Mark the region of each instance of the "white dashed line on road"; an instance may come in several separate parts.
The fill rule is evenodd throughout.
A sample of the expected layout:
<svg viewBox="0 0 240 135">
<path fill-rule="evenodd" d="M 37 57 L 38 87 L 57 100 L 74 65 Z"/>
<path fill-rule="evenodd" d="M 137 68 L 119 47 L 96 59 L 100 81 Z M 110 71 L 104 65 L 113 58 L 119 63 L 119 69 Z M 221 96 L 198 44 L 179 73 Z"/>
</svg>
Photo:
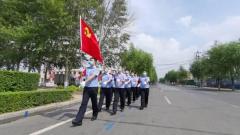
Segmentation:
<svg viewBox="0 0 240 135">
<path fill-rule="evenodd" d="M 28 135 L 39 135 L 53 129 L 60 126 L 65 124 L 73 120 L 73 119 L 74 118 L 70 119 L 57 123 L 46 128 L 42 129 Z"/>
<path fill-rule="evenodd" d="M 72 118 L 67 120 L 66 120 L 55 124 L 48 127 L 42 129 L 28 135 L 39 135 L 51 130 L 65 124 L 72 121 L 74 119 Z M 84 114 L 87 115 L 89 114 L 92 113 L 92 110 L 88 111 Z M 105 106 L 104 104 L 103 108 Z"/>
<path fill-rule="evenodd" d="M 168 97 L 166 96 L 164 96 L 165 99 L 168 104 L 172 104 Z"/>
<path fill-rule="evenodd" d="M 240 108 L 240 106 L 235 105 L 231 104 L 232 107 L 236 108 Z"/>
</svg>

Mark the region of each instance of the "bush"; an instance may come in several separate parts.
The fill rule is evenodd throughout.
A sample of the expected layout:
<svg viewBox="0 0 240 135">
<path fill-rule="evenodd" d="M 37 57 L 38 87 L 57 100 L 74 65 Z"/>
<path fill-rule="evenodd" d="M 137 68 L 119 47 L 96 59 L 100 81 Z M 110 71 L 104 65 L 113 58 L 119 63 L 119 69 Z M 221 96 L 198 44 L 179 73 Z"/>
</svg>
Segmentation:
<svg viewBox="0 0 240 135">
<path fill-rule="evenodd" d="M 55 88 L 58 89 L 64 89 L 64 86 L 63 85 L 59 85 Z"/>
<path fill-rule="evenodd" d="M 74 91 L 78 91 L 82 88 L 76 87 L 78 86 L 70 85 L 72 86 L 68 86 L 67 89 L 67 90 Z"/>
<path fill-rule="evenodd" d="M 196 82 L 193 80 L 187 80 L 186 83 L 186 85 L 196 85 Z"/>
<path fill-rule="evenodd" d="M 69 90 L 46 90 L 44 91 L 30 91 L 12 92 L 5 92 L 0 93 L 0 114 L 3 113 L 16 111 L 28 108 L 42 105 L 51 103 L 64 101 L 68 100 L 72 97 L 71 95 L 73 91 Z"/>
<path fill-rule="evenodd" d="M 67 86 L 66 90 L 75 91 L 79 91 L 83 89 L 83 88 L 75 86 L 76 85 L 70 85 L 72 86 Z M 55 88 L 58 89 L 64 89 L 64 86 L 63 85 L 59 85 Z"/>
<path fill-rule="evenodd" d="M 17 71 L 0 71 L 0 92 L 13 91 L 27 91 L 36 90 L 38 86 L 39 78 L 40 77 L 39 74 L 35 73 L 15 72 Z"/>
<path fill-rule="evenodd" d="M 196 85 L 195 81 L 193 80 L 182 80 L 178 82 L 180 83 L 178 84 L 187 85 Z"/>
</svg>

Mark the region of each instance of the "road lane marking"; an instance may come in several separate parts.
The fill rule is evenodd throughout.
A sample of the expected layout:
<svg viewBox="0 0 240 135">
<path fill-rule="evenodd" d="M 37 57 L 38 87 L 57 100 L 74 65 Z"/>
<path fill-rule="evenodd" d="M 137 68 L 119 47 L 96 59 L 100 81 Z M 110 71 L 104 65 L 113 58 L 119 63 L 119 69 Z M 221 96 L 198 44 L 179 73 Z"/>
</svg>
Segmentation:
<svg viewBox="0 0 240 135">
<path fill-rule="evenodd" d="M 66 120 L 55 124 L 48 127 L 42 129 L 28 135 L 39 135 L 51 130 L 65 124 L 72 121 L 74 118 L 73 118 Z M 89 114 L 92 113 L 92 110 L 88 111 L 84 114 L 87 115 Z M 105 106 L 104 104 L 103 108 Z"/>
<path fill-rule="evenodd" d="M 168 97 L 166 96 L 164 96 L 164 97 L 168 104 L 172 104 Z"/>
<path fill-rule="evenodd" d="M 50 126 L 46 128 L 42 129 L 28 135 L 39 135 L 46 132 L 51 130 L 55 128 L 65 124 L 73 120 L 73 118 L 66 120 L 56 124 Z"/>
<path fill-rule="evenodd" d="M 236 105 L 230 104 L 232 107 L 236 108 L 240 108 L 240 107 Z"/>
</svg>

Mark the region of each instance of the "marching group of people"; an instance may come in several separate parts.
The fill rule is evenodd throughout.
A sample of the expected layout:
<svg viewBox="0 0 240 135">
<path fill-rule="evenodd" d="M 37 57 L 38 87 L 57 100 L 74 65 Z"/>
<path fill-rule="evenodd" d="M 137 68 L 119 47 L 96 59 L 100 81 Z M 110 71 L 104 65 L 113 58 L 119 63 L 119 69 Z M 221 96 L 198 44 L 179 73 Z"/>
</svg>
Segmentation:
<svg viewBox="0 0 240 135">
<path fill-rule="evenodd" d="M 92 104 L 92 109 L 93 111 L 91 120 L 93 121 L 97 119 L 98 114 L 102 109 L 104 99 L 106 99 L 105 102 L 106 106 L 106 110 L 110 111 L 110 106 L 113 100 L 111 115 L 116 115 L 118 107 L 119 99 L 120 101 L 120 106 L 121 112 L 125 110 L 125 105 L 130 106 L 132 102 L 135 102 L 141 96 L 141 104 L 139 108 L 142 111 L 148 104 L 148 98 L 149 94 L 150 80 L 145 71 L 140 77 L 135 74 L 128 71 L 108 69 L 104 68 L 100 73 L 99 69 L 96 66 L 96 61 L 90 58 L 89 65 L 86 70 L 86 77 L 85 84 L 83 92 L 82 102 L 76 117 L 72 122 L 73 126 L 78 126 L 82 125 L 82 121 L 87 108 L 88 102 L 90 97 Z M 99 82 L 101 85 L 99 103 L 97 98 L 98 92 Z"/>
</svg>

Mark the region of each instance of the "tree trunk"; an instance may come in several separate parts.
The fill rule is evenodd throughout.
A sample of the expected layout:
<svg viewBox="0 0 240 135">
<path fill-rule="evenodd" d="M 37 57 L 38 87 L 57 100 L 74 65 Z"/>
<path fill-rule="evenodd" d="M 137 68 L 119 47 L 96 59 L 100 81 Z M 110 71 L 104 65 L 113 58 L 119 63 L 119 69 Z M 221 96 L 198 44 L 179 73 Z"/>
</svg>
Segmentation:
<svg viewBox="0 0 240 135">
<path fill-rule="evenodd" d="M 11 66 L 10 65 L 6 65 L 7 70 L 11 70 Z"/>
<path fill-rule="evenodd" d="M 200 79 L 197 78 L 196 85 L 198 87 L 200 87 Z"/>
<path fill-rule="evenodd" d="M 44 73 L 44 77 L 42 85 L 43 83 L 43 86 L 46 86 L 47 73 L 48 69 L 47 71 L 48 66 L 46 62 L 44 65 L 45 70 Z"/>
<path fill-rule="evenodd" d="M 221 85 L 219 77 L 218 79 L 218 89 L 220 92 L 221 89 Z"/>
<path fill-rule="evenodd" d="M 29 64 L 28 71 L 29 72 L 30 72 L 32 68 Z"/>
<path fill-rule="evenodd" d="M 236 90 L 235 89 L 235 82 L 234 77 L 231 77 L 232 87 L 232 91 Z"/>
<path fill-rule="evenodd" d="M 69 75 L 69 68 L 68 61 L 67 59 L 65 70 L 65 74 L 64 83 L 64 87 L 67 87 L 69 83 L 68 77 Z"/>
<path fill-rule="evenodd" d="M 201 78 L 200 83 L 200 87 L 203 87 L 203 80 Z"/>
<path fill-rule="evenodd" d="M 38 66 L 36 67 L 39 74 L 41 73 L 41 66 Z"/>
<path fill-rule="evenodd" d="M 17 63 L 17 69 L 15 70 L 19 71 L 20 67 L 20 63 L 21 62 Z"/>
<path fill-rule="evenodd" d="M 14 71 L 15 69 L 14 68 L 14 64 L 10 64 L 9 66 L 9 70 L 10 70 Z"/>
</svg>

